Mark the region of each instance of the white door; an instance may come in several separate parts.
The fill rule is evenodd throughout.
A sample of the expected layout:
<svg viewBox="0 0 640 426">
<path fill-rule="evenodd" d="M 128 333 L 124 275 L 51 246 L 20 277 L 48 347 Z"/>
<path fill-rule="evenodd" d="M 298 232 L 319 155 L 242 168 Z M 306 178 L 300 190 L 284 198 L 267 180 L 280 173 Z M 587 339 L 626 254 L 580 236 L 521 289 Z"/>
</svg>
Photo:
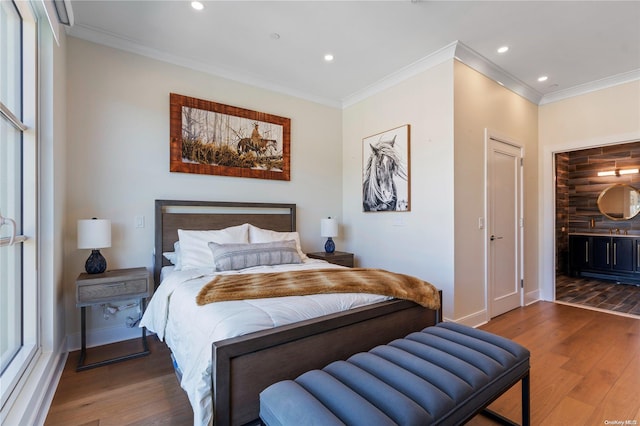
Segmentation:
<svg viewBox="0 0 640 426">
<path fill-rule="evenodd" d="M 491 318 L 521 306 L 522 300 L 522 243 L 522 147 L 500 140 L 488 133 L 487 138 L 487 240 L 487 275 L 488 287 L 487 291 L 489 316 Z"/>
</svg>

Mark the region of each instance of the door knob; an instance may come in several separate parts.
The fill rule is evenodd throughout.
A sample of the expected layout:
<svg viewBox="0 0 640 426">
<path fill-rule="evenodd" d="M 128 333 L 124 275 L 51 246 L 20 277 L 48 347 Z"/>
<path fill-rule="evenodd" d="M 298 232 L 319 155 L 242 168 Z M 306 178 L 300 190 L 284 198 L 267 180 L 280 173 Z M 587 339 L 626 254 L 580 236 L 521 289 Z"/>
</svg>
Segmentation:
<svg viewBox="0 0 640 426">
<path fill-rule="evenodd" d="M 500 239 L 504 238 L 502 236 L 496 237 L 495 235 L 491 235 L 490 240 L 492 241 L 498 239 Z"/>
</svg>

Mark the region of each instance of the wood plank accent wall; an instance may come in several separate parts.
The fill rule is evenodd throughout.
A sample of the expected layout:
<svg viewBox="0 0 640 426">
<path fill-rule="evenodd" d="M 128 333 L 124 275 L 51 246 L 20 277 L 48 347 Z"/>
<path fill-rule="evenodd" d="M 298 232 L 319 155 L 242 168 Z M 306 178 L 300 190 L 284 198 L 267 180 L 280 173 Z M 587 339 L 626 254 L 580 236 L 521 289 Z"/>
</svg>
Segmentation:
<svg viewBox="0 0 640 426">
<path fill-rule="evenodd" d="M 640 141 L 630 143 L 606 146 L 556 154 L 556 270 L 560 272 L 566 271 L 568 256 L 568 234 L 577 232 L 608 233 L 613 229 L 619 229 L 621 234 L 626 232 L 631 235 L 640 235 L 640 214 L 631 220 L 615 221 L 602 215 L 598 209 L 597 200 L 600 193 L 609 186 L 619 183 L 629 184 L 640 190 L 640 174 L 617 176 L 598 177 L 597 172 L 617 169 L 640 168 Z M 591 228 L 591 219 L 595 220 L 595 226 Z"/>
</svg>

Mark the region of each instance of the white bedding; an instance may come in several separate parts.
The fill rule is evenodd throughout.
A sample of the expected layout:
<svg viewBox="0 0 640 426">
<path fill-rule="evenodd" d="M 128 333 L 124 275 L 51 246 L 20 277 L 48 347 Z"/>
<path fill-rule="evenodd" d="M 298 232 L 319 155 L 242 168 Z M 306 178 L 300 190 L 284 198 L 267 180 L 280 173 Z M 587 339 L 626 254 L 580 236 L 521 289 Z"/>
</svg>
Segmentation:
<svg viewBox="0 0 640 426">
<path fill-rule="evenodd" d="M 308 259 L 302 263 L 293 265 L 263 266 L 236 271 L 216 272 L 212 269 L 194 269 L 169 272 L 163 271 L 165 277 L 153 295 L 140 324 L 164 339 L 171 350 L 183 374 L 181 386 L 186 391 L 194 412 L 194 425 L 208 425 L 212 417 L 211 379 L 211 343 L 217 341 L 345 310 L 390 299 L 384 296 L 364 294 L 330 294 L 219 302 L 201 306 L 196 305 L 195 299 L 201 287 L 212 279 L 213 274 L 231 274 L 339 267 L 320 260 Z"/>
</svg>

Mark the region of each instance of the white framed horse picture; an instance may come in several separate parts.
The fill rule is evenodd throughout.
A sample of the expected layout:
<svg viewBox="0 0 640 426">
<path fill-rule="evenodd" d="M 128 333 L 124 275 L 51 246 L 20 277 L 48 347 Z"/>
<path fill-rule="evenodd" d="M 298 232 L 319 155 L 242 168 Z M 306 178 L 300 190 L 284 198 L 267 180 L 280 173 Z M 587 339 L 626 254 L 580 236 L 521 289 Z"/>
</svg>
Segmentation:
<svg viewBox="0 0 640 426">
<path fill-rule="evenodd" d="M 362 146 L 363 166 L 363 182 L 362 186 L 363 202 L 363 212 L 371 212 L 410 211 L 410 172 L 409 168 L 410 150 L 410 124 L 402 126 L 363 138 Z"/>
<path fill-rule="evenodd" d="M 270 114 L 222 104 L 171 93 L 170 98 L 170 172 L 178 172 L 282 180 L 290 180 L 290 119 Z"/>
</svg>

